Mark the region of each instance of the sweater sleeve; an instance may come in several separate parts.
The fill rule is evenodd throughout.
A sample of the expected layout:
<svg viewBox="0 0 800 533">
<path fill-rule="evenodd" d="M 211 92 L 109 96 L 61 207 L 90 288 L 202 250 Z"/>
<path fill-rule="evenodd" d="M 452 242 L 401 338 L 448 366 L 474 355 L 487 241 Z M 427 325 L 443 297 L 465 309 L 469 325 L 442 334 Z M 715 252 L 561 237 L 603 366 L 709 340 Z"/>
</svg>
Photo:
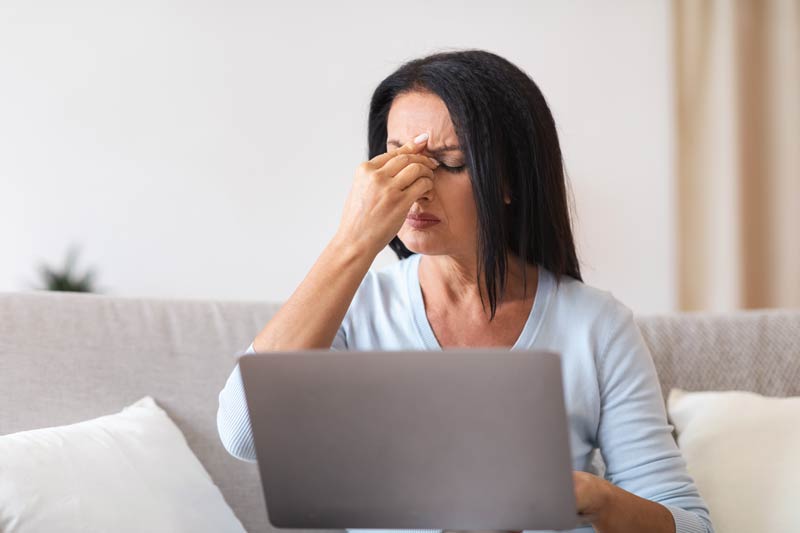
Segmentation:
<svg viewBox="0 0 800 533">
<path fill-rule="evenodd" d="M 686 463 L 672 435 L 673 426 L 668 423 L 663 397 L 652 357 L 629 308 L 616 301 L 608 316 L 605 340 L 597 365 L 601 411 L 596 441 L 606 464 L 606 478 L 615 485 L 627 491 L 665 506 L 673 515 L 677 533 L 714 533 L 709 511 L 687 471 Z"/>
<path fill-rule="evenodd" d="M 216 420 L 218 432 L 221 441 L 226 450 L 236 458 L 250 462 L 256 462 L 256 456 L 250 420 L 241 376 L 239 364 L 237 363 L 219 395 L 219 402 Z M 348 349 L 344 325 L 340 327 L 329 350 L 335 351 Z M 252 344 L 241 354 L 246 355 L 256 353 Z"/>
<path fill-rule="evenodd" d="M 256 458 L 249 415 L 245 397 L 239 364 L 237 363 L 219 395 L 219 402 L 217 414 L 217 430 L 223 445 L 230 454 L 239 459 L 250 462 L 256 462 Z M 242 355 L 255 353 L 252 342 Z"/>
</svg>

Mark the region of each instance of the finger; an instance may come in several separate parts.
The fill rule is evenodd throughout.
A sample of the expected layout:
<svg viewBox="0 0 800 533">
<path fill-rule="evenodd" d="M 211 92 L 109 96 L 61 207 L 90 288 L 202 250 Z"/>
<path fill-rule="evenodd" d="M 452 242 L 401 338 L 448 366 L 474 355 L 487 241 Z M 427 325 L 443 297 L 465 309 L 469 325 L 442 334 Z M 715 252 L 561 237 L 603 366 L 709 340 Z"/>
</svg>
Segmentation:
<svg viewBox="0 0 800 533">
<path fill-rule="evenodd" d="M 434 182 L 432 178 L 425 176 L 423 176 L 418 178 L 402 192 L 406 194 L 406 198 L 412 203 L 418 199 L 421 196 L 431 191 L 434 187 Z"/>
<path fill-rule="evenodd" d="M 417 153 L 423 149 L 427 143 L 427 133 L 417 136 L 416 138 L 409 141 L 403 146 L 390 150 L 369 160 L 369 163 L 375 168 L 380 168 L 389 160 L 399 154 L 408 154 Z"/>
<path fill-rule="evenodd" d="M 418 179 L 421 177 L 426 177 L 432 180 L 434 175 L 432 169 L 420 163 L 411 163 L 399 172 L 392 178 L 390 183 L 392 187 L 402 190 L 404 190 Z"/>
<path fill-rule="evenodd" d="M 391 158 L 398 154 L 405 153 L 415 153 L 421 151 L 426 146 L 429 134 L 427 133 L 422 133 L 413 139 L 409 140 L 406 144 L 400 147 L 390 150 L 371 159 L 368 161 L 376 168 L 380 168 Z"/>
<path fill-rule="evenodd" d="M 396 155 L 387 161 L 379 170 L 384 176 L 391 177 L 395 176 L 407 166 L 413 163 L 417 163 L 422 164 L 434 170 L 439 166 L 439 162 L 433 158 L 420 154 L 415 154 L 400 154 Z"/>
</svg>

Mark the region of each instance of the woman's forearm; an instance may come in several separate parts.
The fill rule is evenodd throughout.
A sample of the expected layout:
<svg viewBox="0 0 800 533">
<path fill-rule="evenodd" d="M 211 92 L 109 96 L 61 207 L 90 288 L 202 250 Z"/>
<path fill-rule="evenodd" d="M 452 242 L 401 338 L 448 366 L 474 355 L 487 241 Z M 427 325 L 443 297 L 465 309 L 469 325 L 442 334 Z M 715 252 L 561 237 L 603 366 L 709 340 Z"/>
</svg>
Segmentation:
<svg viewBox="0 0 800 533">
<path fill-rule="evenodd" d="M 377 253 L 365 246 L 336 236 L 326 247 L 304 279 L 291 296 L 256 337 L 252 345 L 256 352 L 298 350 L 302 349 L 329 348 L 360 284 L 368 271 Z"/>
</svg>

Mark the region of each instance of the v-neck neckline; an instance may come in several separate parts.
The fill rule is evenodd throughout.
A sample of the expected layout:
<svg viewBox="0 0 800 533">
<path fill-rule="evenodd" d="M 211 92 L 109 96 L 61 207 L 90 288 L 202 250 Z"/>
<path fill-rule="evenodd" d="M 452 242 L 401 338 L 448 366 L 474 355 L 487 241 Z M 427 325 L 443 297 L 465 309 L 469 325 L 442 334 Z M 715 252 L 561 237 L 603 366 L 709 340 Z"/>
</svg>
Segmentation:
<svg viewBox="0 0 800 533">
<path fill-rule="evenodd" d="M 419 334 L 427 350 L 443 351 L 443 349 L 435 335 L 426 313 L 422 291 L 419 279 L 419 267 L 421 254 L 414 254 L 406 260 L 410 262 L 407 266 L 407 287 L 412 309 L 412 314 Z M 551 289 L 553 282 L 551 273 L 539 264 L 538 269 L 538 281 L 534 301 L 522 331 L 510 350 L 516 350 L 527 349 L 531 346 L 537 335 L 541 325 L 545 310 L 550 298 Z"/>
</svg>

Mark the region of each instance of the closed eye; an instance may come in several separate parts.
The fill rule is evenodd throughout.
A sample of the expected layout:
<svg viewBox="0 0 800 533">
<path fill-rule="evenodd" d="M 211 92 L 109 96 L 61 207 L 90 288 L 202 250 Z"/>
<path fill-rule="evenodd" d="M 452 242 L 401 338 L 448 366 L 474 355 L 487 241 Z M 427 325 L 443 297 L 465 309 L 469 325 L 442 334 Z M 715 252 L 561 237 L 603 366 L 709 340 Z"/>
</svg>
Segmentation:
<svg viewBox="0 0 800 533">
<path fill-rule="evenodd" d="M 442 168 L 448 172 L 455 173 L 457 173 L 461 171 L 465 168 L 465 165 L 463 165 L 456 167 L 449 166 L 442 163 L 441 162 L 438 168 Z"/>
</svg>

